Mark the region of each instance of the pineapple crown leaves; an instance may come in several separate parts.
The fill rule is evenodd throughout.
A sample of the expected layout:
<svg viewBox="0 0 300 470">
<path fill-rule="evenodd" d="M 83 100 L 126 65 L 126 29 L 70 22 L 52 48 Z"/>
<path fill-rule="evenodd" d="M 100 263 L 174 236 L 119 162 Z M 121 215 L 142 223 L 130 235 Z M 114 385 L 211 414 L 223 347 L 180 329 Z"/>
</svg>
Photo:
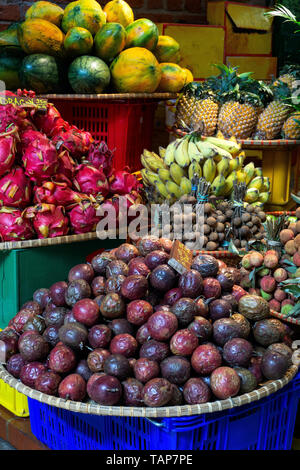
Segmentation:
<svg viewBox="0 0 300 470">
<path fill-rule="evenodd" d="M 200 100 L 208 98 L 213 99 L 215 98 L 213 91 L 209 87 L 207 83 L 205 82 L 191 82 L 184 87 L 183 92 L 182 94 L 186 95 L 190 97 L 195 97 L 195 98 Z"/>
<path fill-rule="evenodd" d="M 286 64 L 280 69 L 279 73 L 279 77 L 283 75 L 289 75 L 296 78 L 300 78 L 300 65 L 298 64 Z"/>
<path fill-rule="evenodd" d="M 274 9 L 268 12 L 264 13 L 265 16 L 270 17 L 279 17 L 285 20 L 285 22 L 291 22 L 298 26 L 300 28 L 300 21 L 297 21 L 297 19 L 293 12 L 283 5 L 279 4 L 277 4 Z M 300 29 L 296 31 L 295 32 L 295 33 L 300 32 Z"/>
<path fill-rule="evenodd" d="M 276 85 L 274 85 L 274 80 L 271 86 L 271 88 L 273 92 L 274 100 L 278 100 L 283 101 L 287 104 L 292 104 L 291 101 L 291 91 L 287 84 L 277 78 Z"/>
</svg>

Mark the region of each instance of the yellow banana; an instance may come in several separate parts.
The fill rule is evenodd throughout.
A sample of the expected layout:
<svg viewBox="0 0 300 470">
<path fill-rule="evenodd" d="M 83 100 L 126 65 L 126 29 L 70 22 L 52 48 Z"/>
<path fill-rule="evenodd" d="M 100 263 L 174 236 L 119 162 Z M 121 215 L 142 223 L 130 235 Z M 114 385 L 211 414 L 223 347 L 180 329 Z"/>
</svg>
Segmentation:
<svg viewBox="0 0 300 470">
<path fill-rule="evenodd" d="M 259 192 L 260 191 L 255 188 L 249 188 L 251 189 L 247 189 L 244 201 L 250 203 L 257 201 L 258 198 L 260 194 Z"/>
<path fill-rule="evenodd" d="M 171 177 L 176 184 L 180 185 L 180 182 L 181 180 L 185 175 L 184 169 L 175 162 L 174 162 L 170 165 L 169 170 Z"/>
<path fill-rule="evenodd" d="M 188 171 L 188 176 L 191 181 L 194 176 L 196 174 L 199 178 L 202 177 L 202 169 L 200 165 L 197 161 L 193 160 L 189 166 Z"/>
<path fill-rule="evenodd" d="M 212 183 L 215 177 L 216 171 L 216 164 L 213 159 L 213 157 L 210 157 L 209 159 L 208 157 L 204 163 L 202 171 L 203 172 L 203 176 L 208 182 Z"/>
<path fill-rule="evenodd" d="M 224 192 L 224 196 L 228 196 L 231 192 L 233 188 L 233 185 L 234 181 L 237 181 L 237 174 L 236 170 L 234 170 L 227 176 L 226 181 L 226 186 Z"/>
<path fill-rule="evenodd" d="M 170 171 L 167 169 L 159 169 L 158 171 L 158 175 L 161 181 L 164 183 L 171 179 Z"/>
<path fill-rule="evenodd" d="M 270 178 L 268 177 L 264 177 L 264 183 L 261 189 L 262 192 L 269 191 L 270 189 Z"/>
<path fill-rule="evenodd" d="M 260 191 L 263 186 L 264 182 L 264 178 L 261 176 L 257 176 L 253 178 L 248 185 L 248 189 L 253 188 L 255 188 L 259 190 Z"/>
<path fill-rule="evenodd" d="M 256 169 L 255 167 L 255 176 L 259 176 L 263 177 L 263 171 L 261 167 L 257 167 Z"/>
<path fill-rule="evenodd" d="M 218 153 L 208 142 L 203 142 L 205 141 L 197 140 L 199 141 L 195 141 L 195 143 L 199 151 L 205 158 L 214 157 L 219 154 Z"/>
<path fill-rule="evenodd" d="M 216 196 L 221 196 L 225 190 L 226 188 L 226 182 L 225 178 L 223 174 L 219 174 L 213 181 L 211 185 L 211 189 L 212 193 Z"/>
<path fill-rule="evenodd" d="M 155 184 L 155 187 L 159 194 L 165 198 L 169 198 L 169 194 L 164 183 L 160 180 L 157 180 Z"/>
<path fill-rule="evenodd" d="M 183 177 L 181 180 L 180 184 L 180 188 L 183 194 L 190 194 L 191 192 L 192 186 L 191 182 L 187 177 Z"/>
<path fill-rule="evenodd" d="M 218 174 L 223 174 L 225 178 L 229 173 L 229 165 L 230 159 L 226 157 L 222 157 L 222 158 L 217 165 L 217 170 Z"/>
<path fill-rule="evenodd" d="M 239 159 L 237 158 L 233 158 L 229 160 L 229 173 L 230 173 L 238 169 L 239 165 Z"/>
<path fill-rule="evenodd" d="M 247 186 L 252 179 L 254 175 L 255 171 L 255 167 L 253 162 L 249 162 L 244 168 L 244 171 L 246 175 L 245 182 Z"/>
<path fill-rule="evenodd" d="M 174 158 L 176 163 L 183 168 L 187 167 L 190 163 L 190 160 L 188 152 L 188 148 L 189 142 L 187 138 L 183 139 L 182 140 L 178 146 L 176 146 L 174 153 Z"/>
<path fill-rule="evenodd" d="M 151 171 L 145 168 L 144 173 L 146 180 L 150 185 L 155 186 L 155 182 L 160 179 L 159 178 L 158 174 Z"/>
<path fill-rule="evenodd" d="M 238 169 L 242 169 L 244 161 L 246 157 L 246 155 L 244 151 L 243 151 L 239 153 L 240 154 L 235 157 L 238 158 L 239 164 L 239 165 Z"/>
<path fill-rule="evenodd" d="M 191 140 L 190 139 L 188 146 L 188 154 L 191 162 L 194 161 L 199 162 L 203 156 L 200 152 L 196 144 Z"/>
<path fill-rule="evenodd" d="M 237 181 L 238 183 L 245 182 L 246 178 L 246 173 L 241 169 L 236 172 L 237 177 Z"/>
<path fill-rule="evenodd" d="M 222 139 L 215 137 L 206 137 L 204 142 L 208 142 L 213 144 L 221 149 L 226 151 L 232 155 L 236 155 L 241 149 L 241 145 L 236 142 L 237 141 L 232 140 L 228 140 Z"/>
<path fill-rule="evenodd" d="M 147 170 L 145 169 L 141 169 L 140 171 L 142 178 L 144 186 L 145 185 L 151 185 L 151 184 L 148 178 L 147 177 Z"/>
<path fill-rule="evenodd" d="M 144 150 L 144 152 L 142 156 L 141 157 L 141 161 L 144 167 L 149 169 L 150 170 L 155 172 L 159 170 L 158 169 L 162 168 L 166 168 L 166 166 L 164 162 L 159 156 L 154 153 Z"/>
<path fill-rule="evenodd" d="M 183 194 L 180 188 L 176 183 L 172 181 L 168 181 L 165 185 L 168 193 L 171 197 L 176 197 L 174 198 L 179 199 Z"/>
<path fill-rule="evenodd" d="M 164 162 L 168 167 L 174 160 L 174 154 L 176 146 L 179 144 L 180 140 L 181 139 L 177 139 L 169 144 L 166 149 L 165 152 L 164 158 Z"/>
<path fill-rule="evenodd" d="M 166 153 L 166 149 L 160 146 L 159 147 L 159 154 L 162 159 L 164 159 Z"/>
<path fill-rule="evenodd" d="M 271 192 L 267 191 L 266 192 L 262 192 L 260 193 L 258 198 L 257 201 L 261 203 L 266 203 L 269 199 Z"/>
</svg>

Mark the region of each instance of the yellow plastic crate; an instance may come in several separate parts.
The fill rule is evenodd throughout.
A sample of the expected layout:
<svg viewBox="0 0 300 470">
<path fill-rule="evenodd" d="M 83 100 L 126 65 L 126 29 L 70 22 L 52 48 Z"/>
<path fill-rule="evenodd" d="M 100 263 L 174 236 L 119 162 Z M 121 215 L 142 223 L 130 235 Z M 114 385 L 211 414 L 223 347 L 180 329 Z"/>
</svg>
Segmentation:
<svg viewBox="0 0 300 470">
<path fill-rule="evenodd" d="M 29 415 L 28 401 L 26 396 L 20 393 L 0 379 L 0 405 L 7 409 L 15 415 L 21 417 L 28 417 Z"/>
<path fill-rule="evenodd" d="M 276 75 L 277 71 L 277 57 L 253 56 L 226 56 L 226 64 L 232 67 L 238 67 L 239 73 L 248 72 L 250 71 L 253 72 L 252 78 L 260 80 L 270 80 Z"/>
</svg>

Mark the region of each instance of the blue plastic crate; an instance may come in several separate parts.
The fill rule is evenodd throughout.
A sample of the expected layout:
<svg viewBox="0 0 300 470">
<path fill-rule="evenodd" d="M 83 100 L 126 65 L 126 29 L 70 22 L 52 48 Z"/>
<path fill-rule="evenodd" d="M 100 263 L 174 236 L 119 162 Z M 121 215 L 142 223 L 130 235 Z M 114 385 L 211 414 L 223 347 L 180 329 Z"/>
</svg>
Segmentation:
<svg viewBox="0 0 300 470">
<path fill-rule="evenodd" d="M 28 399 L 32 432 L 36 437 L 50 448 L 57 450 L 187 450 L 287 450 L 291 449 L 295 423 L 300 394 L 300 373 L 294 380 L 282 389 L 261 400 L 239 407 L 219 412 L 180 418 L 165 418 L 154 420 L 142 418 L 99 416 L 76 413 L 47 405 L 32 399 Z"/>
</svg>

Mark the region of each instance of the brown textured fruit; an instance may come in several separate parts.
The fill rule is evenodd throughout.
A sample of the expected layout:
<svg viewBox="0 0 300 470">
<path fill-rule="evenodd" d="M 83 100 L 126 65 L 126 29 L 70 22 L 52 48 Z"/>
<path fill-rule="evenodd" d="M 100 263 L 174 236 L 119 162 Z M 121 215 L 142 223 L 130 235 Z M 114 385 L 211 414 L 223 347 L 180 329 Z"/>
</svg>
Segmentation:
<svg viewBox="0 0 300 470">
<path fill-rule="evenodd" d="M 270 314 L 270 308 L 268 302 L 264 299 L 258 296 L 250 295 L 245 295 L 240 298 L 238 305 L 239 313 L 243 315 L 249 320 L 258 321 L 267 318 Z"/>
</svg>

